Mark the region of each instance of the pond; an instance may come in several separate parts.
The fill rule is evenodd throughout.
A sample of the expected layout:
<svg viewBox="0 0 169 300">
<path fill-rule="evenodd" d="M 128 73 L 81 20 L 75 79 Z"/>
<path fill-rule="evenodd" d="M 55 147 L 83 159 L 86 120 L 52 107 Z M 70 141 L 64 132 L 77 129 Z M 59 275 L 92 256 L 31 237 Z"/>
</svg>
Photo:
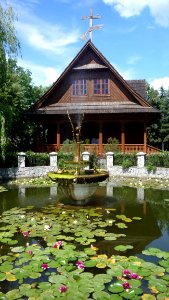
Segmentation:
<svg viewBox="0 0 169 300">
<path fill-rule="evenodd" d="M 18 186 L 7 186 L 7 190 L 0 193 L 0 212 L 1 216 L 0 247 L 1 258 L 0 275 L 1 288 L 0 299 L 90 299 L 158 299 L 162 300 L 169 296 L 169 191 L 160 189 L 121 187 L 110 182 L 97 186 L 95 194 L 85 201 L 80 203 L 75 201 L 70 203 L 66 197 L 56 185 L 36 187 Z"/>
</svg>

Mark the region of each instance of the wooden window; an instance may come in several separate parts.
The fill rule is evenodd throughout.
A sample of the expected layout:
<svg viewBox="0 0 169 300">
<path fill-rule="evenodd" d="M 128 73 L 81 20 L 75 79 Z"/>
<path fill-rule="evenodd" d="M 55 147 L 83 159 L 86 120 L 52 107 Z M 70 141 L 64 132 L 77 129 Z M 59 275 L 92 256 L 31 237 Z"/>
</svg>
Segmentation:
<svg viewBox="0 0 169 300">
<path fill-rule="evenodd" d="M 94 79 L 94 94 L 97 95 L 107 95 L 109 94 L 109 90 L 108 79 Z"/>
<path fill-rule="evenodd" d="M 72 83 L 72 95 L 76 96 L 80 96 L 87 95 L 87 81 L 86 79 L 82 79 L 80 80 L 73 80 Z"/>
</svg>

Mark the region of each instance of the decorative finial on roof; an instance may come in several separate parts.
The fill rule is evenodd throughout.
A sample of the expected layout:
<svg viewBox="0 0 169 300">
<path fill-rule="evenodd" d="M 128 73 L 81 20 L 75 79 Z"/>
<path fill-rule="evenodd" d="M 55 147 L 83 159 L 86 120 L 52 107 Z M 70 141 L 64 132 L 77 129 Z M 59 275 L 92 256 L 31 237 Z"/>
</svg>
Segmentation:
<svg viewBox="0 0 169 300">
<path fill-rule="evenodd" d="M 93 16 L 93 12 L 91 7 L 90 10 L 90 15 L 88 16 L 84 16 L 80 19 L 83 20 L 89 19 L 90 23 L 89 24 L 89 28 L 81 38 L 84 40 L 87 39 L 88 33 L 90 34 L 90 39 L 92 42 L 92 34 L 93 30 L 100 29 L 104 26 L 102 25 L 94 25 L 93 27 L 93 19 L 99 19 L 102 17 L 99 15 Z"/>
</svg>

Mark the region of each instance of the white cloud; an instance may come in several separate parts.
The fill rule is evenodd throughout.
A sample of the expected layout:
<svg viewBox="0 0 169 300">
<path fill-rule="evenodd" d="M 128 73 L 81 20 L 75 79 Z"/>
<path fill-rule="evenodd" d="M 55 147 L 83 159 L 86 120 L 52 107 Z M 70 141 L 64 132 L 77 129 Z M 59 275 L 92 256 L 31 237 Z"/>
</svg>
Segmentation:
<svg viewBox="0 0 169 300">
<path fill-rule="evenodd" d="M 137 55 L 134 55 L 130 57 L 127 62 L 129 65 L 134 65 L 139 61 L 141 60 L 141 56 Z"/>
<path fill-rule="evenodd" d="M 68 45 L 76 43 L 79 39 L 80 35 L 78 29 L 68 33 L 67 35 L 67 32 L 63 30 L 60 26 L 56 25 L 51 25 L 47 23 L 43 22 L 43 26 L 42 27 L 42 22 L 38 22 L 38 24 L 32 24 L 24 22 L 19 22 L 16 24 L 17 30 L 24 40 L 32 47 L 45 52 L 45 51 L 49 51 L 56 54 L 63 54 L 63 53 Z"/>
<path fill-rule="evenodd" d="M 18 34 L 19 40 L 24 41 L 24 45 L 29 45 L 33 50 L 33 48 L 45 53 L 47 52 L 51 54 L 54 53 L 57 55 L 60 54 L 64 54 L 66 51 L 68 46 L 76 43 L 80 38 L 81 34 L 79 28 L 71 28 L 64 27 L 60 24 L 48 22 L 36 16 L 34 12 L 34 7 L 39 4 L 40 6 L 40 0 L 9 0 L 16 13 L 18 17 L 18 21 L 14 24 Z"/>
<path fill-rule="evenodd" d="M 18 65 L 19 65 L 25 69 L 28 69 L 32 74 L 32 80 L 34 84 L 38 86 L 40 85 L 44 86 L 48 86 L 54 83 L 60 75 L 61 72 L 58 70 L 52 67 L 47 67 L 40 65 L 35 64 L 29 61 L 25 61 L 20 59 L 19 61 L 18 59 Z"/>
<path fill-rule="evenodd" d="M 160 26 L 167 27 L 169 26 L 169 12 L 168 14 L 169 8 L 169 1 L 167 0 L 136 0 L 108 0 L 101 0 L 106 4 L 112 6 L 120 15 L 122 17 L 128 18 L 134 16 L 140 15 L 142 11 L 146 8 L 149 8 L 150 13 L 154 19 L 156 23 L 160 25 Z"/>
<path fill-rule="evenodd" d="M 126 17 L 127 18 L 132 16 L 139 15 L 146 5 L 147 0 L 124 0 L 103 0 L 104 3 L 107 4 L 114 6 L 114 7 L 119 13 L 122 17 Z"/>
<path fill-rule="evenodd" d="M 164 77 L 162 78 L 157 78 L 153 80 L 150 82 L 150 86 L 154 88 L 155 90 L 159 90 L 162 86 L 165 90 L 168 90 L 169 88 L 169 77 Z"/>
</svg>

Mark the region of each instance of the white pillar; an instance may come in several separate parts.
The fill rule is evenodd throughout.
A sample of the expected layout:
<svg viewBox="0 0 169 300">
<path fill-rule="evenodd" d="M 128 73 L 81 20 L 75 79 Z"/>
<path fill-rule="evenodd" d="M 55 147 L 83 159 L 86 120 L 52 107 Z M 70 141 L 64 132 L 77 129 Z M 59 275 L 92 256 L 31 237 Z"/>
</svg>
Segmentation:
<svg viewBox="0 0 169 300">
<path fill-rule="evenodd" d="M 82 160 L 89 163 L 89 164 L 85 164 L 87 165 L 84 167 L 85 170 L 89 170 L 90 166 L 89 168 L 90 161 L 90 153 L 88 151 L 84 151 L 82 154 Z"/>
<path fill-rule="evenodd" d="M 20 152 L 19 154 L 18 152 L 18 168 L 24 168 L 25 166 L 25 160 L 26 154 L 24 152 Z"/>
<path fill-rule="evenodd" d="M 114 162 L 114 152 L 108 152 L 107 151 L 106 156 L 107 169 L 109 172 L 109 168 L 110 170 L 113 166 Z"/>
<path fill-rule="evenodd" d="M 139 168 L 143 168 L 145 165 L 145 159 L 146 153 L 142 152 L 138 152 L 140 153 L 137 153 L 137 167 Z"/>
<path fill-rule="evenodd" d="M 50 166 L 52 167 L 56 167 L 57 169 L 57 154 L 58 156 L 57 152 L 51 152 L 50 154 L 49 152 L 50 162 Z"/>
</svg>

